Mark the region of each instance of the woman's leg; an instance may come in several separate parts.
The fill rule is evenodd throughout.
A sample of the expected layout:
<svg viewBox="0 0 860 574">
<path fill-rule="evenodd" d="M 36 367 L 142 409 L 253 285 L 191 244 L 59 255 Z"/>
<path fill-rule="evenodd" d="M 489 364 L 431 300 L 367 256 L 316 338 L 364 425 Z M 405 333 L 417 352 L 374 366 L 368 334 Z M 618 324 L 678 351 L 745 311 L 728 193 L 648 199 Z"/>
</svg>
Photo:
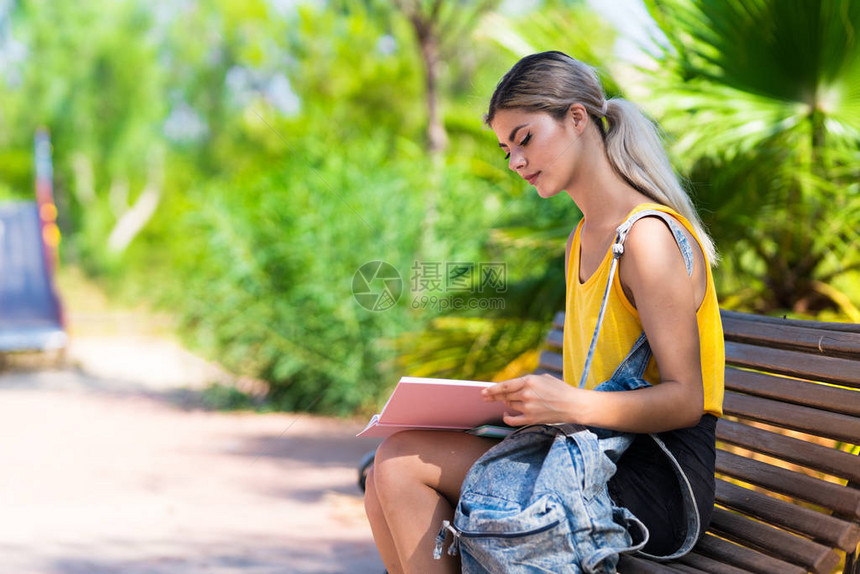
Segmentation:
<svg viewBox="0 0 860 574">
<path fill-rule="evenodd" d="M 396 550 L 400 568 L 393 564 L 383 555 L 387 567 L 393 572 L 399 571 L 420 573 L 445 572 L 459 572 L 459 560 L 444 554 L 441 560 L 433 560 L 435 538 L 444 519 L 452 520 L 462 483 L 473 462 L 498 441 L 476 437 L 462 432 L 418 431 L 404 431 L 391 436 L 377 450 L 373 473 L 373 499 L 367 504 L 374 534 L 382 539 L 381 553 L 390 553 L 389 538 Z M 380 518 L 384 519 L 384 525 L 378 523 Z M 381 513 L 376 512 L 377 502 Z"/>
<path fill-rule="evenodd" d="M 371 469 L 366 478 L 365 499 L 365 508 L 376 546 L 389 574 L 403 574 L 396 548 L 385 518 L 376 490 L 374 475 L 375 470 Z"/>
</svg>

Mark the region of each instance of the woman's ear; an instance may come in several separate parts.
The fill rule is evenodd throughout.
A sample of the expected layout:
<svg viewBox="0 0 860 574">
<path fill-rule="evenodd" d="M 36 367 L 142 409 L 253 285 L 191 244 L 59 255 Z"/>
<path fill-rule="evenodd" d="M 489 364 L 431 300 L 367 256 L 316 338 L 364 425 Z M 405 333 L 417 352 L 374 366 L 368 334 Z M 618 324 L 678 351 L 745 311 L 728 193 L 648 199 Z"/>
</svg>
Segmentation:
<svg viewBox="0 0 860 574">
<path fill-rule="evenodd" d="M 587 125 L 589 117 L 586 108 L 580 103 L 575 103 L 570 106 L 568 110 L 568 115 L 569 121 L 572 121 L 576 130 L 581 133 Z"/>
</svg>

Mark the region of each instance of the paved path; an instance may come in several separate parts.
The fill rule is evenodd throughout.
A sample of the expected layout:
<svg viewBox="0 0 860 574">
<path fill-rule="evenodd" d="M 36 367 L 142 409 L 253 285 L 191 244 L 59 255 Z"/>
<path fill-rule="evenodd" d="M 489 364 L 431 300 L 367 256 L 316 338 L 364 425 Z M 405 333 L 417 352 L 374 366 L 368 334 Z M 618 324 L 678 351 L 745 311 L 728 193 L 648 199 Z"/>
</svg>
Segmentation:
<svg viewBox="0 0 860 574">
<path fill-rule="evenodd" d="M 131 574 L 228 573 L 381 573 L 384 569 L 375 551 L 356 482 L 356 463 L 376 442 L 353 438 L 362 423 L 295 414 L 245 414 L 208 412 L 194 407 L 197 389 L 214 376 L 202 362 L 164 340 L 116 336 L 109 339 L 91 338 L 74 341 L 71 356 L 74 367 L 6 370 L 0 380 L 0 573 L 95 574 L 119 572 Z"/>
</svg>

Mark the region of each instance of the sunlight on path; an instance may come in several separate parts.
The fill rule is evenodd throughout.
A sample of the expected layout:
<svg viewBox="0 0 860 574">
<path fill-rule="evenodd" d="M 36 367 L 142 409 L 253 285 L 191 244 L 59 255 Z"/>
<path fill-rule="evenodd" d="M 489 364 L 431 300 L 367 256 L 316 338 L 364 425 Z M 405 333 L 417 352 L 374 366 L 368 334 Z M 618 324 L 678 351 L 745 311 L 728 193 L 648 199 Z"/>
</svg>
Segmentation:
<svg viewBox="0 0 860 574">
<path fill-rule="evenodd" d="M 46 362 L 0 371 L 0 515 L 0 572 L 62 574 L 310 573 L 382 573 L 356 482 L 358 461 L 376 442 L 353 438 L 363 422 L 290 414 L 216 413 L 197 409 L 199 391 L 212 381 L 229 382 L 229 375 L 183 349 L 168 333 L 160 333 L 138 315 L 112 311 L 90 295 L 72 298 L 70 317 L 72 340 L 65 369 Z"/>
<path fill-rule="evenodd" d="M 118 394 L 100 389 L 83 375 L 66 372 L 10 373 L 0 377 L 0 457 L 6 470 L 0 475 L 0 561 L 5 571 L 58 573 L 95 572 L 382 572 L 364 515 L 355 481 L 355 461 L 373 445 L 350 439 L 360 424 L 296 415 L 226 414 L 178 410 L 160 399 L 136 394 Z"/>
</svg>

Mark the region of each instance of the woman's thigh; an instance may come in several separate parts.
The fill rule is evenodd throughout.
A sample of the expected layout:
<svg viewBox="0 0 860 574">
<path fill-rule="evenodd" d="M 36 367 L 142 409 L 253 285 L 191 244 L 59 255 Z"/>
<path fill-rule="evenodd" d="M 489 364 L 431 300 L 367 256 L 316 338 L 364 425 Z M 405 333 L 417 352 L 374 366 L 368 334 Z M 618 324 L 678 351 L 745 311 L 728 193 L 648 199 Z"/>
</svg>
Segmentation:
<svg viewBox="0 0 860 574">
<path fill-rule="evenodd" d="M 374 466 L 374 480 L 380 497 L 384 497 L 386 492 L 411 484 L 419 483 L 433 488 L 445 497 L 453 506 L 457 503 L 462 483 L 473 463 L 498 441 L 474 436 L 463 432 L 429 431 L 414 430 L 399 432 L 386 439 L 377 450 Z"/>
</svg>

